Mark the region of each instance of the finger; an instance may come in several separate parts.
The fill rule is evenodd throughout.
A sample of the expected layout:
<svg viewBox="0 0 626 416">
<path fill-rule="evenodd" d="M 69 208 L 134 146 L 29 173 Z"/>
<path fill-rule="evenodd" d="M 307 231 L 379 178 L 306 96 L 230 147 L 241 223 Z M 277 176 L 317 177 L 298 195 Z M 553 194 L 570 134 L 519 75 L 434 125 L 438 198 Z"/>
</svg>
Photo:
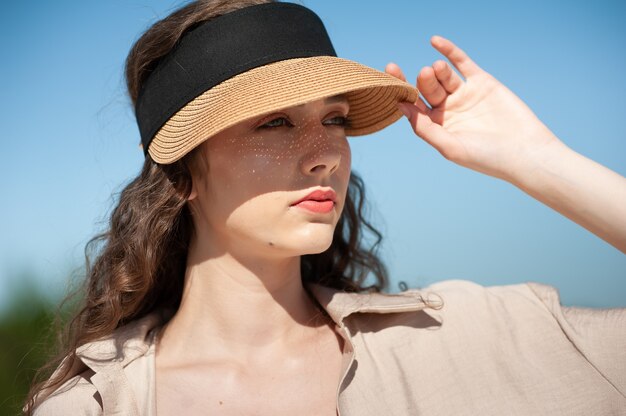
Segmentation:
<svg viewBox="0 0 626 416">
<path fill-rule="evenodd" d="M 432 107 L 437 107 L 447 98 L 448 94 L 447 92 L 437 79 L 434 69 L 431 67 L 424 67 L 420 72 L 417 79 L 418 89 Z"/>
<path fill-rule="evenodd" d="M 421 96 L 420 96 L 414 104 L 419 110 L 419 111 L 428 115 L 430 115 L 431 110 L 428 106 L 424 101 Z"/>
<path fill-rule="evenodd" d="M 385 72 L 401 80 L 406 82 L 406 78 L 398 65 L 392 62 L 389 62 L 385 68 Z"/>
<path fill-rule="evenodd" d="M 480 67 L 471 60 L 466 54 L 466 53 L 449 40 L 439 36 L 433 36 L 431 39 L 431 44 L 441 53 L 449 59 L 451 63 L 455 66 L 464 77 L 467 78 L 482 71 Z"/>
<path fill-rule="evenodd" d="M 391 62 L 386 65 L 385 71 L 389 74 L 394 76 L 402 81 L 406 82 L 406 78 L 398 65 L 392 62 Z M 414 103 L 418 108 L 421 112 L 429 113 L 430 109 L 427 104 L 423 101 L 421 97 L 418 97 L 417 101 Z"/>
<path fill-rule="evenodd" d="M 432 66 L 434 70 L 436 78 L 446 91 L 451 94 L 455 92 L 459 88 L 463 85 L 463 81 L 460 77 L 445 61 L 440 60 L 435 62 Z"/>
<path fill-rule="evenodd" d="M 434 122 L 428 115 L 421 112 L 414 106 L 407 103 L 399 103 L 398 107 L 406 116 L 414 132 L 425 141 L 435 148 L 441 154 L 448 159 L 452 160 L 454 155 L 451 149 L 454 149 L 454 138 L 440 125 Z"/>
<path fill-rule="evenodd" d="M 432 111 L 428 106 L 423 100 L 420 96 L 417 100 L 416 102 L 403 101 L 398 103 L 398 108 L 406 114 L 402 109 L 400 105 L 400 103 L 402 103 L 406 105 L 413 106 L 417 107 L 418 111 L 426 114 L 430 116 L 430 115 Z"/>
</svg>

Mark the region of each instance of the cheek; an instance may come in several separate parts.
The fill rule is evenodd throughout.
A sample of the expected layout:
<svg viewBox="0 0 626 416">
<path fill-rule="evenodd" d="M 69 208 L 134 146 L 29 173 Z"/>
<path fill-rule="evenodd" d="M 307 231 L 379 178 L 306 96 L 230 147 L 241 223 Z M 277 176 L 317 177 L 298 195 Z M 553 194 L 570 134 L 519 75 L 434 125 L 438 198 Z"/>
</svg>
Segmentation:
<svg viewBox="0 0 626 416">
<path fill-rule="evenodd" d="M 236 231 L 239 235 L 255 235 L 263 239 L 269 239 L 270 232 L 275 229 L 276 225 L 284 221 L 287 209 L 284 202 L 276 195 L 279 193 L 265 193 L 246 199 L 233 209 L 229 211 L 225 221 L 225 225 L 228 229 Z"/>
<path fill-rule="evenodd" d="M 339 215 L 322 220 L 312 221 L 302 214 L 289 207 L 288 200 L 283 192 L 275 192 L 258 196 L 245 202 L 230 213 L 225 223 L 226 233 L 233 244 L 241 248 L 253 248 L 258 253 L 281 253 L 291 255 L 299 255 L 320 253 L 328 248 L 332 242 L 334 231 Z"/>
<path fill-rule="evenodd" d="M 250 187 L 255 188 L 256 192 L 270 191 L 276 186 L 287 180 L 293 180 L 294 169 L 297 164 L 298 157 L 301 147 L 297 142 L 287 140 L 278 136 L 268 140 L 260 136 L 248 136 L 225 140 L 222 146 L 217 146 L 211 150 L 212 165 L 216 168 L 212 170 L 212 175 L 220 180 L 228 181 L 243 188 Z"/>
<path fill-rule="evenodd" d="M 342 195 L 346 194 L 349 183 L 351 172 L 351 150 L 347 140 L 342 144 L 340 148 L 341 160 L 340 164 L 333 176 L 336 183 L 334 186 L 338 192 L 341 190 Z"/>
<path fill-rule="evenodd" d="M 238 226 L 247 224 L 251 228 L 257 227 L 272 210 L 285 204 L 283 200 L 279 205 L 271 192 L 289 190 L 292 186 L 296 161 L 294 153 L 286 152 L 277 146 L 270 146 L 252 138 L 240 138 L 238 139 L 224 139 L 221 143 L 217 143 L 207 149 L 209 168 L 204 180 L 203 199 L 203 209 L 212 228 L 218 229 L 227 226 Z"/>
<path fill-rule="evenodd" d="M 340 147 L 341 159 L 341 168 L 347 170 L 349 173 L 351 170 L 351 149 L 347 139 L 346 140 L 345 138 Z"/>
</svg>

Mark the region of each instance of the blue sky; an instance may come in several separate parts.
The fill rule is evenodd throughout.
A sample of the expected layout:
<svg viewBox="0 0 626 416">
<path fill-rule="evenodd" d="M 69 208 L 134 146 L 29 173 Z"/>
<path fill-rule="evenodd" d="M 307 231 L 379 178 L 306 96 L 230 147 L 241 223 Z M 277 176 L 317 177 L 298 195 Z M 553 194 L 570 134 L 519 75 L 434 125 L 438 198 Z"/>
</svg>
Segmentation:
<svg viewBox="0 0 626 416">
<path fill-rule="evenodd" d="M 83 245 L 100 229 L 115 199 L 111 196 L 138 172 L 142 162 L 138 132 L 124 88 L 123 63 L 132 43 L 150 23 L 165 15 L 181 2 L 140 0 L 3 2 L 0 6 L 0 43 L 4 65 L 0 65 L 2 145 L 0 224 L 0 305 L 4 304 L 26 275 L 35 276 L 34 284 L 49 294 L 63 293 L 69 271 L 81 265 Z M 434 2 L 407 1 L 382 2 L 302 0 L 323 19 L 339 55 L 382 70 L 387 62 L 395 61 L 413 81 L 420 68 L 439 58 L 427 40 L 436 33 L 454 40 L 479 64 L 519 95 L 568 146 L 626 176 L 626 84 L 623 73 L 626 63 L 626 4 L 618 1 Z M 506 183 L 451 164 L 413 134 L 404 119 L 376 135 L 351 139 L 354 169 L 364 177 L 371 200 L 371 216 L 386 236 L 382 253 L 391 272 L 393 291 L 400 279 L 415 287 L 446 279 L 468 279 L 486 285 L 538 281 L 558 287 L 564 304 L 601 307 L 626 306 L 626 255 Z"/>
</svg>

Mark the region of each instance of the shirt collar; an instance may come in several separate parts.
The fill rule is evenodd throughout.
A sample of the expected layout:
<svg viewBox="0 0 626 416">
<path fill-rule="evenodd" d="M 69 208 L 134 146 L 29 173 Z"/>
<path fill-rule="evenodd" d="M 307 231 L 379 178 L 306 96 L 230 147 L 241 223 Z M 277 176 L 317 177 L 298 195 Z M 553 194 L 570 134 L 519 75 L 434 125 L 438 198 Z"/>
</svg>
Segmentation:
<svg viewBox="0 0 626 416">
<path fill-rule="evenodd" d="M 132 361 L 146 353 L 151 344 L 149 338 L 150 331 L 162 325 L 165 321 L 167 317 L 167 313 L 154 312 L 134 322 L 119 328 L 112 334 L 101 339 L 80 346 L 76 351 L 76 355 L 89 367 L 95 371 L 102 367 L 109 367 L 112 362 L 116 363 L 123 367 Z"/>
<path fill-rule="evenodd" d="M 312 283 L 309 287 L 312 293 L 321 305 L 327 312 L 334 322 L 341 325 L 344 319 L 353 314 L 358 313 L 377 313 L 384 314 L 391 313 L 412 312 L 422 310 L 426 308 L 439 309 L 442 305 L 441 299 L 437 297 L 433 298 L 432 294 L 426 294 L 416 290 L 411 290 L 396 294 L 372 293 L 350 293 Z"/>
<path fill-rule="evenodd" d="M 336 324 L 341 325 L 348 316 L 358 313 L 376 313 L 383 314 L 419 311 L 428 308 L 441 308 L 441 301 L 414 289 L 397 294 L 369 293 L 351 293 L 315 284 L 310 284 L 309 288 L 312 294 L 326 311 Z M 102 367 L 108 367 L 112 361 L 124 368 L 128 363 L 145 354 L 150 346 L 149 334 L 151 330 L 162 325 L 167 319 L 170 313 L 153 313 L 135 322 L 120 328 L 108 337 L 85 344 L 77 349 L 77 356 L 88 366 L 95 371 Z"/>
</svg>

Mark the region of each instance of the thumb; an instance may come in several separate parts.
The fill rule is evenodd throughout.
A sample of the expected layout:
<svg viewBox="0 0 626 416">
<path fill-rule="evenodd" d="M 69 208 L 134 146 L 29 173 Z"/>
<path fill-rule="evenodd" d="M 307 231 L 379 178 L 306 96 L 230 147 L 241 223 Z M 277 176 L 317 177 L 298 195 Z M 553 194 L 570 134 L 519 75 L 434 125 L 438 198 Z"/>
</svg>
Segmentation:
<svg viewBox="0 0 626 416">
<path fill-rule="evenodd" d="M 453 148 L 454 144 L 454 137 L 440 125 L 432 121 L 429 115 L 419 109 L 416 105 L 406 102 L 399 102 L 398 108 L 407 118 L 415 134 L 431 145 L 445 157 L 449 158 L 447 154 L 449 153 L 448 149 Z"/>
</svg>

